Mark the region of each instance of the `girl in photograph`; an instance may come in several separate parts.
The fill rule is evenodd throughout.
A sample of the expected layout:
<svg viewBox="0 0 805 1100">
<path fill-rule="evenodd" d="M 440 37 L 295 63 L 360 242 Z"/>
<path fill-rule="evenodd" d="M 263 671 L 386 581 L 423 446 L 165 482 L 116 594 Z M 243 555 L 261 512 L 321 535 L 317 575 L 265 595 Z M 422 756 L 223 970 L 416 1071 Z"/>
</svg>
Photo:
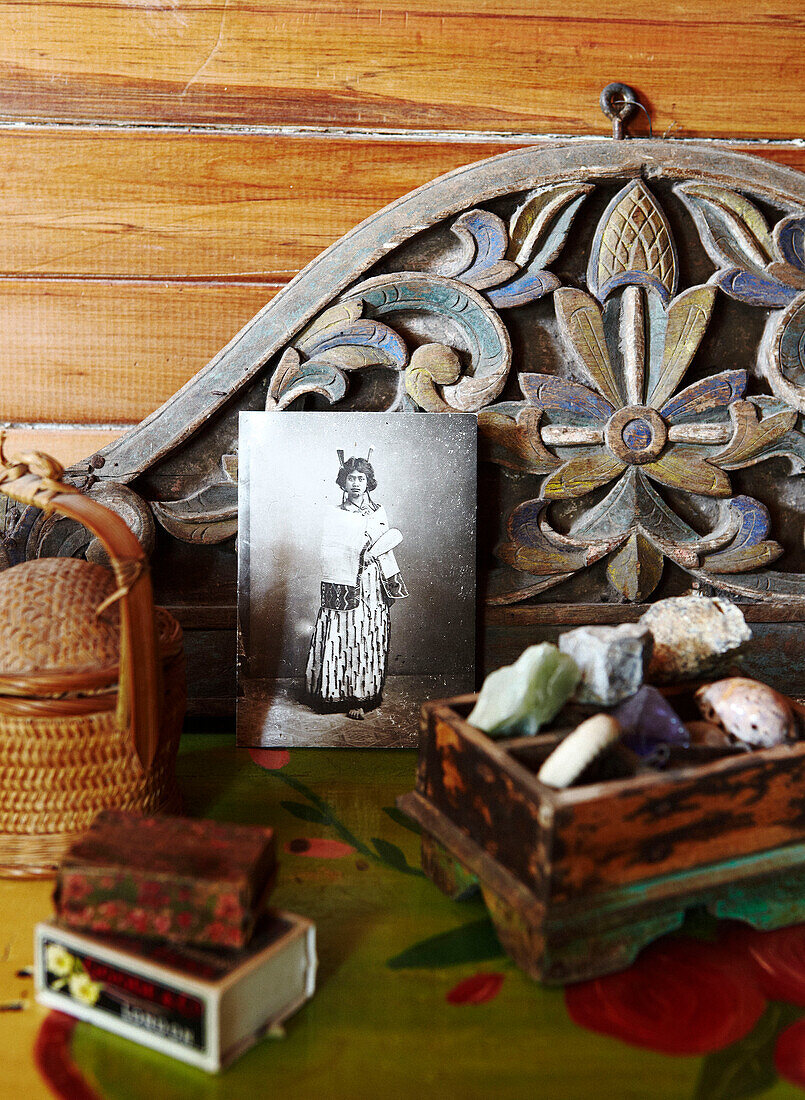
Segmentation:
<svg viewBox="0 0 805 1100">
<path fill-rule="evenodd" d="M 326 517 L 322 548 L 321 605 L 312 635 L 306 664 L 305 683 L 309 704 L 320 712 L 346 712 L 351 719 L 363 719 L 366 711 L 379 707 L 387 670 L 390 633 L 390 605 L 408 595 L 392 550 L 403 539 L 399 531 L 390 527 L 384 508 L 370 497 L 378 483 L 368 457 L 351 457 L 345 460 L 343 451 L 338 451 L 340 467 L 336 480 L 343 493 L 341 504 Z"/>
</svg>

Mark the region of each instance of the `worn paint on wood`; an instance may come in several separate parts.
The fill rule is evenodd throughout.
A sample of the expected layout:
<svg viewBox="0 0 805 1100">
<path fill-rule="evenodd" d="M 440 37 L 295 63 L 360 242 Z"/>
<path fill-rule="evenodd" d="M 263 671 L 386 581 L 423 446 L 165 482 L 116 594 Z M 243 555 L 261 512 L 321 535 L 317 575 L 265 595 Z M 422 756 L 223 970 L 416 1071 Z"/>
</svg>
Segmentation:
<svg viewBox="0 0 805 1100">
<path fill-rule="evenodd" d="M 805 822 L 800 795 L 805 774 L 805 745 L 800 744 L 697 763 L 559 790 L 544 787 L 534 775 L 563 731 L 549 731 L 530 741 L 493 741 L 462 719 L 475 696 L 424 706 L 417 789 L 400 800 L 400 807 L 424 828 L 423 865 L 434 882 L 451 897 L 458 891 L 454 859 L 464 876 L 476 876 L 503 946 L 522 969 L 543 981 L 575 980 L 624 968 L 648 941 L 680 924 L 687 906 L 707 905 L 716 913 L 770 928 L 801 920 L 805 914 L 796 886 L 805 872 Z M 523 812 L 533 825 L 523 827 Z"/>
</svg>

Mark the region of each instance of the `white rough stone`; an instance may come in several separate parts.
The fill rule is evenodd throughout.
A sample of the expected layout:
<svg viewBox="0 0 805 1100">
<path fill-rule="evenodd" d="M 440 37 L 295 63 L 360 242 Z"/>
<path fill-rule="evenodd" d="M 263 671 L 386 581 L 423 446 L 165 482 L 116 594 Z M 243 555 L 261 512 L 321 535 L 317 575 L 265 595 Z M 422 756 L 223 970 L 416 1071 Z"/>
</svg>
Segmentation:
<svg viewBox="0 0 805 1100">
<path fill-rule="evenodd" d="M 560 651 L 573 658 L 582 673 L 574 698 L 577 702 L 609 707 L 636 693 L 643 684 L 644 672 L 652 651 L 652 635 L 647 627 L 638 623 L 615 626 L 585 626 L 563 634 L 558 643 Z"/>
<path fill-rule="evenodd" d="M 693 595 L 666 599 L 655 603 L 640 619 L 640 623 L 648 627 L 654 639 L 653 651 L 647 672 L 647 679 L 653 682 L 666 682 L 692 678 L 721 666 L 727 658 L 736 656 L 743 645 L 753 637 L 739 607 L 727 600 Z"/>
</svg>

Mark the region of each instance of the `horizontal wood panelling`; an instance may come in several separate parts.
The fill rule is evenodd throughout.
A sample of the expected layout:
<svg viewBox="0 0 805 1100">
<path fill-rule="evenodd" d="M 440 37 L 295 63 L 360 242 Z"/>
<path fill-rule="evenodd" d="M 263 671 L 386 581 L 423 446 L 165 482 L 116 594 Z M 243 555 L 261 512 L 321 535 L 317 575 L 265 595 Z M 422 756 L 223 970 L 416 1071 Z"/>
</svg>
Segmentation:
<svg viewBox="0 0 805 1100">
<path fill-rule="evenodd" d="M 0 161 L 4 166 L 0 227 L 0 274 L 223 279 L 281 282 L 289 279 L 327 246 L 378 209 L 449 170 L 516 148 L 516 143 L 346 139 L 276 135 L 186 134 L 51 129 L 0 132 Z M 738 148 L 805 170 L 805 148 L 788 145 L 751 145 Z"/>
<path fill-rule="evenodd" d="M 492 142 L 472 143 L 307 139 L 273 136 L 51 131 L 0 132 L 0 161 L 4 166 L 0 227 L 0 274 L 100 275 L 169 278 L 242 278 L 273 282 L 287 280 L 322 250 L 376 210 L 447 171 L 515 147 Z"/>
<path fill-rule="evenodd" d="M 41 451 L 54 457 L 66 467 L 83 458 L 87 457 L 119 437 L 121 431 L 111 431 L 61 428 L 57 429 L 24 428 L 8 430 L 5 434 L 4 453 L 8 457 L 34 450 Z"/>
<path fill-rule="evenodd" d="M 138 421 L 160 405 L 203 366 L 277 291 L 261 285 L 170 283 L 0 280 L 0 420 L 95 424 Z"/>
<path fill-rule="evenodd" d="M 0 113 L 7 118 L 111 119 L 182 123 L 333 125 L 360 127 L 421 127 L 571 133 L 604 131 L 596 100 L 603 84 L 615 79 L 631 84 L 645 96 L 659 133 L 674 125 L 684 136 L 798 136 L 805 132 L 805 99 L 801 94 L 803 12 L 786 0 L 717 0 L 708 4 L 602 1 L 562 0 L 492 4 L 489 0 L 396 0 L 376 6 L 341 0 L 312 3 L 308 0 L 108 0 L 104 4 L 53 0 L 46 3 L 2 3 L 0 13 L 4 32 L 0 73 Z"/>
</svg>

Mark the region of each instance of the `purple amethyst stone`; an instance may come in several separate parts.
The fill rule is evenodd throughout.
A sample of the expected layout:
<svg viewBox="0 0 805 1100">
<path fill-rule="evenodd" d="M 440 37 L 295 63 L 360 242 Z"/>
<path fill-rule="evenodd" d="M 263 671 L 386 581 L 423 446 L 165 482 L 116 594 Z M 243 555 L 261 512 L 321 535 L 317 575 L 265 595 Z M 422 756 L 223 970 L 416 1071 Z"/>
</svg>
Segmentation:
<svg viewBox="0 0 805 1100">
<path fill-rule="evenodd" d="M 689 746 L 689 734 L 684 724 L 665 698 L 655 687 L 644 685 L 632 696 L 620 704 L 611 712 L 623 729 L 622 742 L 642 757 L 651 756 L 660 745 L 676 746 Z"/>
</svg>

